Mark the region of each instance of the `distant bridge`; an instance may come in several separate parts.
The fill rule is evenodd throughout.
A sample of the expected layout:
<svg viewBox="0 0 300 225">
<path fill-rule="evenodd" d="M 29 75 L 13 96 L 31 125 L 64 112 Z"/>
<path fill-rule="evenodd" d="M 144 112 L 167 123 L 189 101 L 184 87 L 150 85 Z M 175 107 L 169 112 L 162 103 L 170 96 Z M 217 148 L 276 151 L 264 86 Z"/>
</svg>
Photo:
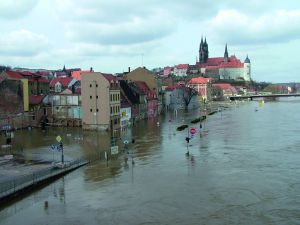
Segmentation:
<svg viewBox="0 0 300 225">
<path fill-rule="evenodd" d="M 235 100 L 248 99 L 252 100 L 256 98 L 265 98 L 274 99 L 280 97 L 297 97 L 299 96 L 300 98 L 300 93 L 296 93 L 292 94 L 266 94 L 268 95 L 263 94 L 251 95 L 235 96 L 231 96 L 230 99 L 231 100 Z"/>
</svg>

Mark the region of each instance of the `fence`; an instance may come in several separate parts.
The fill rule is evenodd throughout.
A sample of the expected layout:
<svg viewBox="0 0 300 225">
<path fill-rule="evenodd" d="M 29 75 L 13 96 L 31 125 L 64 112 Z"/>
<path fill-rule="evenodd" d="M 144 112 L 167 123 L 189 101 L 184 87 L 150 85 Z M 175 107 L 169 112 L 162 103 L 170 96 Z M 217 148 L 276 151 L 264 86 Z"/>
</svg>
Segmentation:
<svg viewBox="0 0 300 225">
<path fill-rule="evenodd" d="M 3 181 L 5 182 L 0 183 L 0 199 L 2 199 L 11 196 L 28 188 L 36 185 L 42 182 L 66 173 L 71 171 L 86 164 L 90 163 L 98 159 L 96 158 L 98 157 L 89 157 L 88 159 L 86 158 L 77 159 L 77 160 L 70 162 L 69 166 L 68 167 L 60 168 L 54 168 L 52 167 L 35 172 L 31 174 L 20 176 L 8 181 Z"/>
</svg>

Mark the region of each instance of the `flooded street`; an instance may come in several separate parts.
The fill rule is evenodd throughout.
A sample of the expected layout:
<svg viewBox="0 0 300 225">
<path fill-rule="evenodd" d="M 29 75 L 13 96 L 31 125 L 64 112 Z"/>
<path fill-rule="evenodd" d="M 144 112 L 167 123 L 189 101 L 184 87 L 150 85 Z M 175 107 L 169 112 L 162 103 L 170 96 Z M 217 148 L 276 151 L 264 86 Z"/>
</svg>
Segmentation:
<svg viewBox="0 0 300 225">
<path fill-rule="evenodd" d="M 292 102 L 268 102 L 259 108 L 257 102 L 244 103 L 207 117 L 199 133 L 199 123 L 194 125 L 189 122 L 198 116 L 199 112 L 179 113 L 175 118 L 173 114 L 164 115 L 157 119 L 139 122 L 131 129 L 124 130 L 119 139 L 120 149 L 124 140 L 130 140 L 128 152 L 120 153 L 118 158 L 107 161 L 101 160 L 78 169 L 48 185 L 1 208 L 0 215 L 1 225 L 25 224 L 70 224 L 74 225 L 87 224 L 239 224 L 286 224 L 300 224 L 300 128 L 299 117 L 300 103 Z M 53 160 L 53 155 L 48 147 L 55 142 L 56 135 L 61 135 L 65 145 L 65 156 L 67 160 L 102 154 L 110 145 L 110 137 L 107 133 L 83 132 L 79 129 L 61 129 L 55 128 L 44 133 L 39 130 L 18 131 L 14 140 L 14 151 L 22 151 L 24 161 L 29 164 L 33 163 L 47 164 Z M 176 127 L 186 123 L 198 130 L 190 141 L 188 149 L 190 154 L 186 156 L 187 148 L 186 143 L 187 129 L 176 132 Z M 61 153 L 55 153 L 55 157 L 58 161 Z M 1 168 L 1 177 L 7 176 Z M 45 200 L 49 205 L 45 208 Z M 132 138 L 135 142 L 131 143 Z"/>
</svg>

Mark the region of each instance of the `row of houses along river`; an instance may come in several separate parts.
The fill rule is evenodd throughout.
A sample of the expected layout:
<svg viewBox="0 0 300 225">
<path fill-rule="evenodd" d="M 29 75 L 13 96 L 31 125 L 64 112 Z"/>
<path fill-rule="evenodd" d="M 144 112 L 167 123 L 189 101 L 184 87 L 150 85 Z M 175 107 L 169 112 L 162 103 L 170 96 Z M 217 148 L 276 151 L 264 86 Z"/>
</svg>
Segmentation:
<svg viewBox="0 0 300 225">
<path fill-rule="evenodd" d="M 172 114 L 163 115 L 157 119 L 141 121 L 131 128 L 123 131 L 121 138 L 136 141 L 129 144 L 129 148 L 110 161 L 99 160 L 78 169 L 33 192 L 19 197 L 15 201 L 1 205 L 0 218 L 1 224 L 138 224 L 300 224 L 300 166 L 299 161 L 300 157 L 299 120 L 300 100 L 268 102 L 260 106 L 256 102 L 240 103 L 208 117 L 202 124 L 201 130 L 199 124 L 190 124 L 191 120 L 199 115 L 199 111 L 178 112 L 177 117 Z M 1 179 L 28 171 L 28 164 L 43 167 L 54 159 L 59 160 L 60 153 L 52 154 L 48 147 L 55 141 L 55 137 L 60 134 L 64 140 L 66 161 L 84 156 L 98 154 L 110 144 L 110 137 L 107 133 L 83 132 L 78 129 L 60 129 L 56 128 L 43 132 L 36 130 L 17 131 L 14 145 L 22 148 L 23 162 L 6 163 L 1 165 Z M 186 142 L 187 130 L 176 131 L 176 127 L 185 123 L 196 128 L 197 132 L 191 139 L 188 147 L 190 154 L 186 155 L 187 147 Z"/>
</svg>

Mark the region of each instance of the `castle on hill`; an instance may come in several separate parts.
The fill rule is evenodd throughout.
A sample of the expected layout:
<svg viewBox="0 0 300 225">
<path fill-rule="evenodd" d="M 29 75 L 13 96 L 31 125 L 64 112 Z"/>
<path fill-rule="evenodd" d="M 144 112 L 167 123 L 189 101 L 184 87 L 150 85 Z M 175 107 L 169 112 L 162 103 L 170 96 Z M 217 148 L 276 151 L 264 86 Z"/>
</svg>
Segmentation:
<svg viewBox="0 0 300 225">
<path fill-rule="evenodd" d="M 225 46 L 224 57 L 219 57 L 209 58 L 208 44 L 205 37 L 204 41 L 202 37 L 201 40 L 199 50 L 199 60 L 197 60 L 196 65 L 204 76 L 217 78 L 218 79 L 238 80 L 251 81 L 251 65 L 250 60 L 247 56 L 243 63 L 234 55 L 229 56 L 227 47 L 227 43 Z"/>
</svg>

